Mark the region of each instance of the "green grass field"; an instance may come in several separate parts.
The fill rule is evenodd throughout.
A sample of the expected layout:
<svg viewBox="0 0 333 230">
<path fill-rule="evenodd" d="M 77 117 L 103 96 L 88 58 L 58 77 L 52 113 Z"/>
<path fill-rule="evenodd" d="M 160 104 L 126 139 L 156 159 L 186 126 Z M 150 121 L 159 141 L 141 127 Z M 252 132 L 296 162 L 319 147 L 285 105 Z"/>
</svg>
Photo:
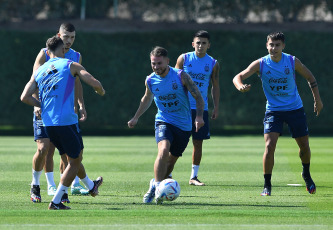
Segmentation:
<svg viewBox="0 0 333 230">
<path fill-rule="evenodd" d="M 311 137 L 312 161 L 311 168 L 312 176 L 317 186 L 317 193 L 313 195 L 308 194 L 300 174 L 302 169 L 298 154 L 298 149 L 294 139 L 287 137 L 281 137 L 278 144 L 272 181 L 273 187 L 271 197 L 260 197 L 263 185 L 262 158 L 264 143 L 262 136 L 215 137 L 205 142 L 203 159 L 198 177 L 208 185 L 204 187 L 188 186 L 191 167 L 191 144 L 182 157 L 178 160 L 172 176 L 181 184 L 181 196 L 173 202 L 164 202 L 162 206 L 142 204 L 142 198 L 148 187 L 149 181 L 153 176 L 153 163 L 156 157 L 157 149 L 154 137 L 84 137 L 85 150 L 83 163 L 90 178 L 94 179 L 99 176 L 104 176 L 104 182 L 100 189 L 100 195 L 94 198 L 89 196 L 70 196 L 72 210 L 64 211 L 50 211 L 46 209 L 52 197 L 47 195 L 45 175 L 41 176 L 41 187 L 42 203 L 31 203 L 29 194 L 31 178 L 31 162 L 36 146 L 31 137 L 0 137 L 0 178 L 1 184 L 0 221 L 0 229 L 57 229 L 69 227 L 73 229 L 234 229 L 333 229 L 333 174 L 332 159 L 333 137 Z M 58 162 L 60 157 L 55 154 L 55 182 L 59 182 Z M 301 186 L 292 186 L 287 184 L 301 184 Z"/>
</svg>

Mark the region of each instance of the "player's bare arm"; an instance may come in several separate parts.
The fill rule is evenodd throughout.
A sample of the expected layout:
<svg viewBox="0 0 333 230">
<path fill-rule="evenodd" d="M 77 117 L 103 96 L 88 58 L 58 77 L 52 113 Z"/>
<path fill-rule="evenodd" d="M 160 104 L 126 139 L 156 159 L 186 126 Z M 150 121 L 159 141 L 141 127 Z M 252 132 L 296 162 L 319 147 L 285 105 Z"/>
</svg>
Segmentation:
<svg viewBox="0 0 333 230">
<path fill-rule="evenodd" d="M 79 114 L 79 121 L 83 122 L 84 121 L 87 119 L 87 113 L 85 107 L 84 99 L 83 94 L 83 90 L 82 86 L 81 81 L 78 81 L 75 86 L 75 92 L 77 95 L 77 99 L 78 109 L 77 107 Z M 82 62 L 82 55 L 80 55 L 79 64 L 83 63 Z"/>
<path fill-rule="evenodd" d="M 233 78 L 233 82 L 236 88 L 241 92 L 246 92 L 250 90 L 251 88 L 251 84 L 244 84 L 243 81 L 251 76 L 256 73 L 259 74 L 260 68 L 260 64 L 259 60 L 255 60 L 257 61 L 252 62 L 247 68 L 238 74 Z"/>
<path fill-rule="evenodd" d="M 105 95 L 105 91 L 101 83 L 96 79 L 88 72 L 87 72 L 83 66 L 78 63 L 74 62 L 71 65 L 70 70 L 72 75 L 74 76 L 78 75 L 81 80 L 92 87 L 95 91 L 95 92 L 101 96 Z"/>
<path fill-rule="evenodd" d="M 318 85 L 316 79 L 310 70 L 297 58 L 295 58 L 295 68 L 296 72 L 306 79 L 312 92 L 314 100 L 314 111 L 316 114 L 318 116 L 323 108 L 323 104 L 320 97 Z"/>
<path fill-rule="evenodd" d="M 44 64 L 46 60 L 46 56 L 44 51 L 45 50 L 41 49 L 36 58 L 33 67 L 33 72 L 35 72 L 40 66 Z M 34 107 L 34 112 L 36 117 L 39 119 L 41 118 L 41 109 L 38 107 Z M 33 92 L 33 97 L 38 100 L 38 87 L 34 93 Z"/>
<path fill-rule="evenodd" d="M 149 108 L 152 103 L 154 96 L 153 94 L 148 87 L 147 82 L 145 83 L 146 87 L 145 93 L 140 102 L 139 108 L 137 110 L 133 118 L 129 121 L 128 122 L 128 127 L 130 128 L 134 128 L 138 121 L 138 120 L 145 111 Z"/>
<path fill-rule="evenodd" d="M 37 88 L 37 84 L 34 78 L 34 75 L 32 75 L 30 80 L 29 81 L 26 85 L 22 93 L 20 98 L 22 102 L 26 103 L 27 104 L 32 106 L 39 107 L 41 106 L 40 102 L 35 98 L 32 96 L 34 92 L 35 92 L 38 87 Z"/>
<path fill-rule="evenodd" d="M 176 63 L 175 68 L 179 69 L 183 69 L 184 61 L 183 54 L 181 54 L 178 58 Z"/>
<path fill-rule="evenodd" d="M 196 132 L 205 124 L 203 120 L 204 105 L 204 101 L 200 92 L 198 88 L 195 84 L 192 79 L 188 74 L 183 71 L 181 74 L 181 79 L 183 84 L 191 94 L 196 101 L 196 118 L 195 120 Z"/>
<path fill-rule="evenodd" d="M 211 75 L 211 84 L 212 82 L 211 94 L 214 106 L 212 114 L 211 119 L 217 119 L 219 110 L 219 100 L 220 96 L 219 77 L 219 73 L 220 67 L 218 62 L 216 62 Z"/>
</svg>

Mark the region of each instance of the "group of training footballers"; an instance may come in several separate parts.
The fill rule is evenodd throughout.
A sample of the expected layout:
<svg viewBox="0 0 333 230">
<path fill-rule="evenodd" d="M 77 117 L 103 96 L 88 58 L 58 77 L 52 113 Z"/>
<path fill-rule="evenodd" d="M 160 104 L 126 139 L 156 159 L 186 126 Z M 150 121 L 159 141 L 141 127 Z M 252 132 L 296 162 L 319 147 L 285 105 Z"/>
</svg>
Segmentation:
<svg viewBox="0 0 333 230">
<path fill-rule="evenodd" d="M 53 210 L 70 208 L 63 203 L 69 203 L 68 190 L 71 186 L 71 194 L 98 196 L 98 189 L 104 179 L 100 177 L 93 181 L 89 179 L 82 164 L 83 142 L 78 122 L 87 119 L 83 96 L 81 81 L 91 86 L 101 97 L 106 93 L 100 82 L 96 79 L 81 65 L 82 59 L 80 53 L 70 49 L 75 39 L 75 27 L 70 23 L 63 23 L 57 34 L 47 40 L 46 45 L 37 56 L 33 69 L 33 73 L 21 96 L 22 101 L 34 107 L 34 131 L 37 150 L 33 158 L 32 166 L 31 201 L 41 203 L 40 186 L 40 176 L 44 167 L 48 188 L 48 195 L 54 196 L 48 208 Z M 155 46 L 149 55 L 153 72 L 145 80 L 146 89 L 135 114 L 128 124 L 129 129 L 135 127 L 140 117 L 150 106 L 154 100 L 158 110 L 155 119 L 155 135 L 158 151 L 154 166 L 154 177 L 150 182 L 149 188 L 143 199 L 143 203 L 150 203 L 155 199 L 156 205 L 163 202 L 161 197 L 155 196 L 155 191 L 161 181 L 172 176 L 174 165 L 186 148 L 191 135 L 193 144 L 192 169 L 189 184 L 197 186 L 206 185 L 197 178 L 202 155 L 203 140 L 210 139 L 208 107 L 208 89 L 210 84 L 213 107 L 210 119 L 218 119 L 220 91 L 219 84 L 219 62 L 206 53 L 210 46 L 210 36 L 207 31 L 201 30 L 195 33 L 191 44 L 195 51 L 181 54 L 178 58 L 174 68 L 169 65 L 168 52 L 164 47 Z M 275 32 L 268 35 L 266 46 L 269 54 L 252 62 L 247 68 L 234 77 L 233 82 L 239 92 L 248 92 L 252 85 L 243 83 L 244 80 L 256 73 L 262 81 L 263 89 L 267 100 L 264 127 L 265 150 L 263 158 L 264 186 L 261 196 L 271 196 L 271 178 L 274 162 L 274 154 L 278 137 L 282 134 L 283 124 L 287 123 L 292 134 L 298 145 L 303 168 L 302 176 L 306 184 L 307 191 L 313 195 L 317 190 L 310 174 L 310 150 L 308 138 L 308 128 L 302 102 L 298 92 L 295 80 L 295 73 L 298 73 L 308 81 L 314 100 L 314 110 L 318 116 L 323 107 L 315 77 L 298 58 L 282 52 L 285 47 L 285 38 L 283 33 Z M 56 147 L 61 155 L 60 169 L 61 177 L 57 188 L 53 177 L 53 156 Z"/>
</svg>

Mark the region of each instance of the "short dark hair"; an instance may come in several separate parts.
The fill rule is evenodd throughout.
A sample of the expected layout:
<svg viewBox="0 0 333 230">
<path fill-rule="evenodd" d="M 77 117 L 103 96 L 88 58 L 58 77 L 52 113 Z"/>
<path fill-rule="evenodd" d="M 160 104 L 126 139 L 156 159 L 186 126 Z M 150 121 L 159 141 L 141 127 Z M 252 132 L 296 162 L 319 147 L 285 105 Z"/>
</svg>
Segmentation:
<svg viewBox="0 0 333 230">
<path fill-rule="evenodd" d="M 60 26 L 58 33 L 60 32 L 60 29 L 62 29 L 69 32 L 74 32 L 75 30 L 75 29 L 74 25 L 68 22 L 64 22 L 66 23 L 62 23 Z"/>
<path fill-rule="evenodd" d="M 272 41 L 281 40 L 284 44 L 285 40 L 285 37 L 283 33 L 281 32 L 274 32 L 270 33 L 267 37 L 267 42 L 270 38 Z"/>
<path fill-rule="evenodd" d="M 155 46 L 151 52 L 150 51 L 150 56 L 160 57 L 160 56 L 164 57 L 168 57 L 168 52 L 165 48 L 157 46 L 156 47 Z"/>
<path fill-rule="evenodd" d="M 46 46 L 49 51 L 54 52 L 62 45 L 64 44 L 61 38 L 57 36 L 52 36 L 54 37 L 49 38 L 46 43 Z"/>
<path fill-rule="evenodd" d="M 210 40 L 210 36 L 208 32 L 204 30 L 199 30 L 201 31 L 197 31 L 194 35 L 193 39 L 197 37 L 202 38 L 208 38 L 206 39 Z"/>
</svg>

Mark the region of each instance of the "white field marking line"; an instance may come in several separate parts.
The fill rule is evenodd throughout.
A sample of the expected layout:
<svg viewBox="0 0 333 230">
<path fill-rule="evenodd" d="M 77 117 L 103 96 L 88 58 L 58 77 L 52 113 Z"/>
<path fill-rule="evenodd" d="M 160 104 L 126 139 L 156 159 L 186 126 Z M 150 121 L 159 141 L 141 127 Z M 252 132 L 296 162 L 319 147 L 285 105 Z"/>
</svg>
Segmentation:
<svg viewBox="0 0 333 230">
<path fill-rule="evenodd" d="M 280 225 L 276 224 L 270 225 L 272 224 L 111 224 L 109 225 L 97 224 L 79 225 L 67 224 L 0 224 L 0 226 L 7 227 L 53 227 L 57 226 L 70 227 L 192 227 L 207 227 L 222 226 L 229 227 L 227 226 L 234 227 L 232 226 L 247 227 L 300 227 L 327 227 L 332 225 L 324 225 L 316 224 L 312 225 L 294 224 L 289 225 L 285 224 Z"/>
<path fill-rule="evenodd" d="M 293 186 L 297 187 L 304 186 L 301 184 L 286 184 L 289 186 Z"/>
</svg>

